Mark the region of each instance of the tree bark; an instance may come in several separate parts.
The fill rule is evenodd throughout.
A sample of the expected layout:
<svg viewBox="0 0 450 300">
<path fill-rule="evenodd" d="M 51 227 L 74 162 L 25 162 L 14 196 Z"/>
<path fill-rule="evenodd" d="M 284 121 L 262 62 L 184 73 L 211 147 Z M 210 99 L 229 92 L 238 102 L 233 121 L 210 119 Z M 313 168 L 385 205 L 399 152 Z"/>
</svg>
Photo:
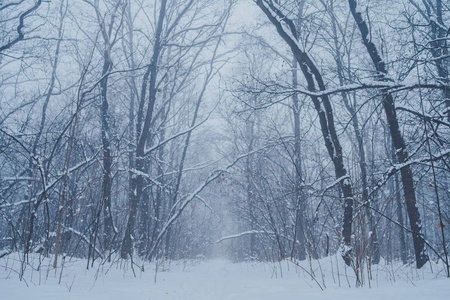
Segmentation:
<svg viewBox="0 0 450 300">
<path fill-rule="evenodd" d="M 294 204 L 296 209 L 295 216 L 294 241 L 291 253 L 291 257 L 294 255 L 295 249 L 298 249 L 297 254 L 298 259 L 302 260 L 306 259 L 306 222 L 305 218 L 306 208 L 305 204 L 306 200 L 302 191 L 302 185 L 303 181 L 302 177 L 301 156 L 301 140 L 300 133 L 301 135 L 300 120 L 300 105 L 298 95 L 294 93 L 293 98 L 293 108 L 294 130 L 294 157 L 295 179 L 295 189 L 294 198 L 295 196 Z M 298 88 L 298 77 L 297 68 L 298 64 L 294 57 L 292 72 L 292 83 L 294 89 Z"/>
<path fill-rule="evenodd" d="M 103 167 L 102 196 L 101 202 L 103 207 L 104 229 L 104 241 L 105 249 L 111 248 L 113 224 L 111 210 L 111 190 L 112 180 L 111 176 L 112 158 L 110 144 L 111 133 L 110 131 L 108 110 L 109 106 L 107 96 L 108 74 L 112 65 L 109 55 L 109 50 L 104 50 L 104 63 L 102 73 L 103 78 L 100 83 L 101 95 L 101 123 L 102 127 L 101 134 L 102 139 Z"/>
<path fill-rule="evenodd" d="M 322 134 L 326 148 L 334 166 L 336 178 L 339 182 L 343 194 L 344 210 L 342 233 L 343 241 L 342 256 L 346 264 L 350 266 L 352 259 L 352 245 L 351 240 L 353 216 L 353 194 L 348 174 L 344 164 L 342 149 L 336 132 L 332 107 L 328 95 L 325 95 L 320 97 L 312 96 L 311 99 L 318 114 Z M 298 35 L 294 23 L 279 10 L 272 1 L 268 2 L 264 0 L 255 0 L 256 3 L 276 28 L 279 34 L 289 46 L 295 56 L 305 78 L 307 82 L 307 87 L 309 91 L 316 91 L 316 83 L 319 90 L 325 90 L 325 85 L 321 73 L 305 51 L 301 49 L 297 41 Z"/>
<path fill-rule="evenodd" d="M 148 134 L 153 116 L 153 112 L 157 93 L 156 81 L 158 73 L 158 66 L 162 45 L 162 37 L 163 25 L 166 13 L 167 0 L 162 0 L 158 20 L 155 36 L 155 41 L 153 49 L 153 53 L 150 64 L 144 77 L 144 79 L 140 105 L 138 113 L 138 125 L 140 124 L 143 108 L 143 103 L 145 100 L 145 93 L 147 82 L 145 77 L 149 76 L 148 88 L 149 92 L 149 96 L 147 110 L 142 129 L 138 126 L 137 131 L 137 143 L 135 159 L 136 161 L 135 166 L 137 173 L 133 176 L 130 188 L 130 209 L 125 234 L 122 244 L 121 251 L 121 257 L 125 259 L 132 256 L 132 237 L 136 221 L 137 211 L 139 201 L 142 194 L 144 182 L 142 174 L 145 169 L 145 147 Z"/>
<path fill-rule="evenodd" d="M 412 172 L 409 165 L 407 165 L 400 169 L 408 215 L 410 222 L 411 229 L 413 233 L 413 239 L 417 268 L 421 268 L 429 259 L 425 251 L 425 242 L 423 238 L 420 214 L 417 205 Z M 399 164 L 405 163 L 408 158 L 408 154 L 404 140 L 400 130 L 393 97 L 386 90 L 382 90 L 383 104 L 392 140 Z M 369 29 L 360 12 L 357 11 L 357 0 L 348 0 L 350 10 L 361 34 L 363 42 L 378 74 L 379 80 L 388 81 L 387 72 L 385 64 L 379 54 L 375 45 L 369 38 Z"/>
<path fill-rule="evenodd" d="M 109 74 L 112 68 L 113 64 L 111 57 L 112 49 L 114 42 L 111 38 L 118 10 L 123 1 L 117 1 L 111 13 L 110 21 L 108 26 L 106 29 L 105 21 L 99 10 L 98 3 L 94 3 L 98 23 L 104 40 L 103 63 L 100 85 L 101 113 L 101 129 L 102 151 L 103 157 L 102 162 L 103 166 L 102 170 L 103 174 L 102 187 L 102 194 L 101 203 L 103 212 L 104 246 L 105 249 L 110 249 L 112 245 L 114 225 L 112 217 L 111 206 L 112 180 L 112 167 L 113 159 L 110 146 L 112 133 L 111 134 L 110 123 L 108 93 L 108 86 Z"/>
</svg>

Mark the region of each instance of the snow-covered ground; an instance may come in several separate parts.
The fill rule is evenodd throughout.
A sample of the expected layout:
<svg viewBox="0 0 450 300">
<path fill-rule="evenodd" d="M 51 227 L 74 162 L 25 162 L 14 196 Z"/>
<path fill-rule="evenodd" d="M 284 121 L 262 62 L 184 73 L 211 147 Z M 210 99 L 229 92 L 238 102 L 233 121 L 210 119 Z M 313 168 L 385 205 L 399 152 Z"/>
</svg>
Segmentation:
<svg viewBox="0 0 450 300">
<path fill-rule="evenodd" d="M 50 260 L 44 260 L 37 270 L 38 258 L 31 258 L 30 262 L 34 265 L 35 269 L 28 267 L 23 280 L 19 281 L 20 260 L 17 254 L 0 259 L 0 299 L 7 300 L 34 299 L 32 300 L 50 299 L 141 300 L 189 299 L 196 300 L 236 299 L 250 300 L 281 299 L 342 299 L 351 300 L 390 299 L 427 300 L 450 299 L 450 280 L 446 278 L 442 268 L 433 263 L 418 271 L 409 266 L 395 266 L 383 264 L 372 268 L 372 281 L 367 281 L 367 269 L 363 272 L 366 276 L 363 287 L 355 288 L 355 276 L 352 268 L 344 267 L 342 261 L 334 257 L 323 259 L 310 265 L 303 261 L 300 267 L 289 261 L 279 262 L 257 262 L 235 263 L 221 259 L 199 261 L 181 261 L 159 264 L 157 273 L 155 264 L 145 263 L 143 272 L 138 266 L 134 266 L 135 278 L 129 264 L 115 263 L 95 264 L 94 268 L 86 269 L 86 260 L 67 260 L 62 273 L 60 268 L 56 271 L 52 269 Z M 317 282 L 307 274 L 312 271 Z"/>
</svg>

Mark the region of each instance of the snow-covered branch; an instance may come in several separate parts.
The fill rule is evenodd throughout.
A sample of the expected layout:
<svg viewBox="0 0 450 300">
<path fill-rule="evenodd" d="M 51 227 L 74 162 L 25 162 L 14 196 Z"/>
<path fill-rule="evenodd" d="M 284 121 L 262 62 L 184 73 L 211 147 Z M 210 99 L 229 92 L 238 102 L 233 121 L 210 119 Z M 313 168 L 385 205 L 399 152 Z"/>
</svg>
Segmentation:
<svg viewBox="0 0 450 300">
<path fill-rule="evenodd" d="M 213 243 L 217 244 L 225 240 L 233 239 L 242 237 L 243 236 L 257 234 L 266 234 L 266 231 L 250 230 L 251 231 L 247 231 L 236 234 L 223 237 Z"/>
</svg>

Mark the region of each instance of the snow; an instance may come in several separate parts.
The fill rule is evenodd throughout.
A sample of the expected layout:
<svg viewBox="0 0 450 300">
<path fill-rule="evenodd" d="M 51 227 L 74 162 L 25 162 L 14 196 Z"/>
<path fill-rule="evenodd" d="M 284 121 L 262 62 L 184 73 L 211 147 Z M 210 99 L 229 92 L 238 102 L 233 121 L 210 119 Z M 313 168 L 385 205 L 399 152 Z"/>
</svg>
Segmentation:
<svg viewBox="0 0 450 300">
<path fill-rule="evenodd" d="M 290 261 L 276 262 L 262 261 L 239 263 L 233 263 L 224 259 L 204 260 L 188 260 L 155 264 L 145 263 L 142 270 L 135 265 L 136 278 L 129 265 L 123 261 L 113 263 L 95 264 L 94 268 L 86 270 L 86 260 L 66 259 L 61 278 L 61 284 L 57 284 L 61 273 L 60 267 L 56 272 L 51 267 L 51 259 L 44 260 L 39 270 L 28 267 L 22 282 L 17 279 L 20 268 L 20 256 L 16 253 L 0 259 L 0 287 L 2 299 L 32 299 L 37 300 L 66 299 L 107 300 L 124 299 L 142 300 L 156 299 L 160 300 L 177 299 L 209 300 L 224 299 L 264 300 L 275 299 L 344 299 L 348 300 L 395 299 L 431 299 L 435 300 L 447 299 L 450 294 L 450 282 L 435 264 L 426 266 L 419 271 L 410 266 L 380 264 L 373 267 L 371 287 L 366 283 L 364 287 L 355 288 L 355 277 L 350 267 L 344 267 L 344 262 L 335 256 L 320 260 L 320 269 L 317 261 L 312 261 L 312 271 L 307 261 L 301 263 L 302 269 Z M 316 275 L 317 283 L 313 281 L 305 270 Z M 39 260 L 33 256 L 31 262 Z M 323 292 L 318 285 L 325 287 Z M 155 276 L 156 266 L 158 270 Z"/>
</svg>

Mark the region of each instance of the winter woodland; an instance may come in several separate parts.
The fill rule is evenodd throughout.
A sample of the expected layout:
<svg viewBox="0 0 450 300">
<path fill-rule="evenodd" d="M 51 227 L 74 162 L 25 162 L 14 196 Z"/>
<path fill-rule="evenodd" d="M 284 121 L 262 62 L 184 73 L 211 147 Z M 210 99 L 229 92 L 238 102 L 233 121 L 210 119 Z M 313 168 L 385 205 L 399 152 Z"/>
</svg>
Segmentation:
<svg viewBox="0 0 450 300">
<path fill-rule="evenodd" d="M 121 268 L 140 269 L 141 262 L 167 262 L 221 257 L 234 262 L 290 262 L 294 265 L 334 257 L 352 273 L 352 286 L 370 285 L 370 270 L 381 263 L 414 270 L 434 266 L 434 271 L 450 278 L 450 38 L 450 3 L 445 0 L 165 0 L 155 1 L 133 0 L 4 0 L 0 2 L 0 260 L 15 257 L 14 276 L 18 281 L 44 260 L 63 275 L 64 265 L 73 259 L 83 259 L 85 268 L 118 263 Z"/>
</svg>

